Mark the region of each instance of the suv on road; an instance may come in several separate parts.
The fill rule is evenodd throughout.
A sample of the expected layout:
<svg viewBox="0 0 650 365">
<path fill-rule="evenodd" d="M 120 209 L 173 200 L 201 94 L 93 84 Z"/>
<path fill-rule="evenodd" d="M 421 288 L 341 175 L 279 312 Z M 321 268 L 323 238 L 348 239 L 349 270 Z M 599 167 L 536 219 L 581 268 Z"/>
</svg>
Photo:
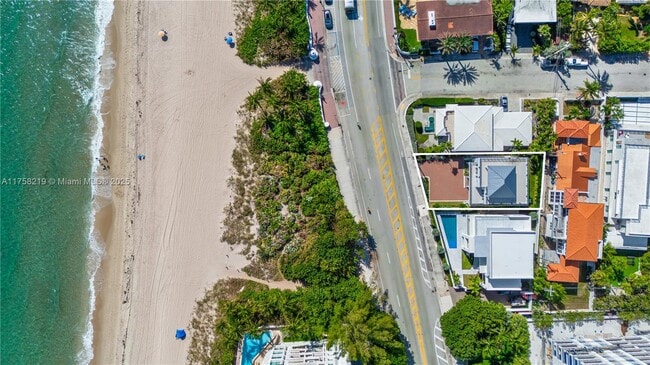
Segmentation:
<svg viewBox="0 0 650 365">
<path fill-rule="evenodd" d="M 330 30 L 333 29 L 333 21 L 332 14 L 330 10 L 325 10 L 324 13 L 324 22 L 326 29 Z"/>
<path fill-rule="evenodd" d="M 506 96 L 502 96 L 500 99 L 500 106 L 503 108 L 504 112 L 508 112 L 508 97 Z"/>
</svg>

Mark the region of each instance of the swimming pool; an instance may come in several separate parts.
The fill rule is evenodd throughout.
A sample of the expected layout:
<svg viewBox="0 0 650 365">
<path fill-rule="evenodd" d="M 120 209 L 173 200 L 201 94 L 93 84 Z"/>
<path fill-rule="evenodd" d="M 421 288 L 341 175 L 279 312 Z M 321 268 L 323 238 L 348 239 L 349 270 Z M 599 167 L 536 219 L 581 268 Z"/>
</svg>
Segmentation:
<svg viewBox="0 0 650 365">
<path fill-rule="evenodd" d="M 248 334 L 245 335 L 242 350 L 241 365 L 252 365 L 254 359 L 271 340 L 271 332 L 263 332 L 260 337 L 255 337 Z"/>
<path fill-rule="evenodd" d="M 441 215 L 440 217 L 443 227 L 443 231 L 449 248 L 453 249 L 457 248 L 457 215 Z"/>
</svg>

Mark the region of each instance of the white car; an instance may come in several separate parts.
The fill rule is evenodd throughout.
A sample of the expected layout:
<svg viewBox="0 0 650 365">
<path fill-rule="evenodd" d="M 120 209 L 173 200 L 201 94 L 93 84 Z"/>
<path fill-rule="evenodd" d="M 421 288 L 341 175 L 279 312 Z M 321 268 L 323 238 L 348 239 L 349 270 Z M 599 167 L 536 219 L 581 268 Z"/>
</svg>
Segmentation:
<svg viewBox="0 0 650 365">
<path fill-rule="evenodd" d="M 566 60 L 565 64 L 569 67 L 588 67 L 590 63 L 586 60 L 580 58 L 574 57 L 573 57 L 566 59 Z"/>
</svg>

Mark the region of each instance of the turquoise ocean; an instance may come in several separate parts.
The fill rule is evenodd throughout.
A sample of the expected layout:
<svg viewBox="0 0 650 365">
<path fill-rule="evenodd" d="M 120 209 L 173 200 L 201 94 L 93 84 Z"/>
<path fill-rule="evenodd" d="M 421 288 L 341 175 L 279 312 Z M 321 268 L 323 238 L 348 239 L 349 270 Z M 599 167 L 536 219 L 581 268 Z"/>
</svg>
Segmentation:
<svg viewBox="0 0 650 365">
<path fill-rule="evenodd" d="M 113 10 L 113 3 L 108 1 L 19 1 L 1 0 L 0 5 L 0 117 L 1 163 L 0 167 L 1 231 L 1 364 L 86 364 L 92 359 L 92 313 L 95 301 L 94 277 L 102 254 L 101 244 L 96 240 L 93 227 L 96 197 L 95 187 L 90 184 L 71 185 L 62 180 L 91 178 L 97 171 L 103 124 L 100 113 L 101 101 L 106 82 L 99 72 L 107 60 L 103 55 L 105 41 L 104 32 Z"/>
</svg>

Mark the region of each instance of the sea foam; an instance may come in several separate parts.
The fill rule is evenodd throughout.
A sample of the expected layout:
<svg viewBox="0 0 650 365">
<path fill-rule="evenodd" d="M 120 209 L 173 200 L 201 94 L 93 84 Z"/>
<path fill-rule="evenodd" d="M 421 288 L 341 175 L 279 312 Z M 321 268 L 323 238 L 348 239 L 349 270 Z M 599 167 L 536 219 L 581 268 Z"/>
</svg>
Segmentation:
<svg viewBox="0 0 650 365">
<path fill-rule="evenodd" d="M 90 102 L 96 123 L 95 131 L 90 148 L 92 159 L 92 174 L 94 178 L 99 173 L 99 159 L 102 145 L 104 121 L 101 114 L 102 102 L 104 94 L 111 86 L 111 76 L 115 63 L 110 52 L 106 52 L 106 31 L 111 19 L 114 8 L 113 1 L 101 0 L 97 2 L 95 13 L 95 22 L 97 33 L 95 56 L 96 63 L 93 87 L 84 96 L 86 102 Z M 88 364 L 93 358 L 93 339 L 94 331 L 92 323 L 93 314 L 95 309 L 96 296 L 95 277 L 99 268 L 104 251 L 100 242 L 100 238 L 95 228 L 96 215 L 100 208 L 98 197 L 110 197 L 110 187 L 103 188 L 96 185 L 92 185 L 93 206 L 90 212 L 88 239 L 89 248 L 86 267 L 89 278 L 89 311 L 86 322 L 86 331 L 82 339 L 82 348 L 76 357 L 76 363 L 81 364 Z"/>
</svg>

